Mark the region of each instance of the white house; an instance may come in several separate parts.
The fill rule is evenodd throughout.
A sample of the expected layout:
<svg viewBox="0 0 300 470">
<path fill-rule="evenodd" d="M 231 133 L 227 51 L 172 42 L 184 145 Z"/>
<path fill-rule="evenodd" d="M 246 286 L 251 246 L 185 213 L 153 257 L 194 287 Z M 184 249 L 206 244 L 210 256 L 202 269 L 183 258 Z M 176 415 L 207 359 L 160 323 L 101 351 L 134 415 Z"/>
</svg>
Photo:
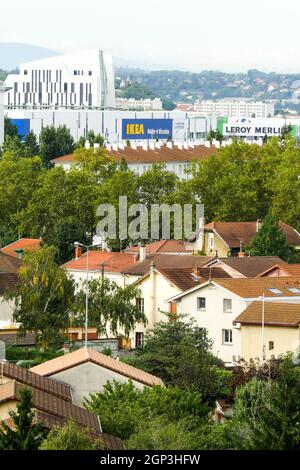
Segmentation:
<svg viewBox="0 0 300 470">
<path fill-rule="evenodd" d="M 216 355 L 228 366 L 232 365 L 241 358 L 241 345 L 240 324 L 234 324 L 235 319 L 253 302 L 264 299 L 267 302 L 300 303 L 300 277 L 286 278 L 266 278 L 245 278 L 217 279 L 207 282 L 175 296 L 168 301 L 177 304 L 177 312 L 180 313 L 190 314 L 196 321 L 199 328 L 206 329 L 208 336 L 213 342 L 213 353 Z"/>
</svg>

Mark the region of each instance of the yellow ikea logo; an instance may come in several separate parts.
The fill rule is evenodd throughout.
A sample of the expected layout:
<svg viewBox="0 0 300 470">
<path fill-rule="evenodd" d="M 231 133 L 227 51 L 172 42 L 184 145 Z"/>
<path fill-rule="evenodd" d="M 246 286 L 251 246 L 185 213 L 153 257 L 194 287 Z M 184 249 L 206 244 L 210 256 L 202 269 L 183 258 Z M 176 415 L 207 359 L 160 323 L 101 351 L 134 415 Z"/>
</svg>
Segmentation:
<svg viewBox="0 0 300 470">
<path fill-rule="evenodd" d="M 145 133 L 144 124 L 127 124 L 126 127 L 126 134 L 129 135 L 144 135 Z"/>
</svg>

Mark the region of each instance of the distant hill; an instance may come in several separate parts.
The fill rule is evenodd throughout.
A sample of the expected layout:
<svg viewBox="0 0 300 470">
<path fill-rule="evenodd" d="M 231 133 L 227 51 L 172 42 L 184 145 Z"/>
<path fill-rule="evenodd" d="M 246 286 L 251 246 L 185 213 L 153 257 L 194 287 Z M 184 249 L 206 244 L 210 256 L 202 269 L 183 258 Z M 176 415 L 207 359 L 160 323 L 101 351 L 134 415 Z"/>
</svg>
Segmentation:
<svg viewBox="0 0 300 470">
<path fill-rule="evenodd" d="M 0 69 L 5 70 L 13 70 L 19 67 L 20 63 L 32 61 L 46 58 L 55 56 L 60 54 L 60 53 L 41 47 L 20 43 L 14 43 L 0 42 Z"/>
</svg>

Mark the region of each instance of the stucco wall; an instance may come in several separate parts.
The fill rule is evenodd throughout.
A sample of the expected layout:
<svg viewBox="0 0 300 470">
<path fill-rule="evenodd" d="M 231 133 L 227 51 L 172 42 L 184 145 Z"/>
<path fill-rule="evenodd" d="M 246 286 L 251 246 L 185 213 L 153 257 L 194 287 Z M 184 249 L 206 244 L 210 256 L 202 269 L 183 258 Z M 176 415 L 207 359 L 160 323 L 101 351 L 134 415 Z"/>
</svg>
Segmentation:
<svg viewBox="0 0 300 470">
<path fill-rule="evenodd" d="M 4 301 L 2 296 L 1 298 L 0 296 L 0 328 L 4 328 L 9 326 L 13 323 L 12 319 L 13 317 L 14 305 L 15 305 L 13 301 Z"/>
<path fill-rule="evenodd" d="M 290 351 L 294 351 L 299 345 L 300 330 L 297 328 L 281 327 L 265 326 L 264 331 L 264 340 L 266 359 L 269 359 L 273 356 L 277 357 Z M 260 358 L 261 356 L 262 342 L 262 326 L 253 326 L 241 325 L 241 354 L 244 359 L 248 361 L 251 359 Z M 269 342 L 274 341 L 274 350 L 269 351 Z"/>
<path fill-rule="evenodd" d="M 115 380 L 124 384 L 130 380 L 126 377 L 108 369 L 106 369 L 91 362 L 88 362 L 50 376 L 60 382 L 70 385 L 72 390 L 73 402 L 78 405 L 82 404 L 84 397 L 88 398 L 89 394 L 102 391 L 103 390 L 103 386 L 106 382 Z M 138 389 L 142 389 L 146 386 L 133 380 L 133 383 Z"/>
</svg>

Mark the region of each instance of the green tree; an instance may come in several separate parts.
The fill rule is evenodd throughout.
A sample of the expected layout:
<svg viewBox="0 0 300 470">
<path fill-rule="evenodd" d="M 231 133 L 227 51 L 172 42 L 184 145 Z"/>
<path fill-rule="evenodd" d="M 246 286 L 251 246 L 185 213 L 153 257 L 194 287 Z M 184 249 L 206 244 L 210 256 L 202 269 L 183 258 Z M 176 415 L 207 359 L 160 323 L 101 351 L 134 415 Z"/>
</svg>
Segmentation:
<svg viewBox="0 0 300 470">
<path fill-rule="evenodd" d="M 94 147 L 95 144 L 99 144 L 101 148 L 102 147 L 104 146 L 104 137 L 100 134 L 96 135 L 94 131 L 92 130 L 88 132 L 87 139 L 91 147 Z"/>
<path fill-rule="evenodd" d="M 294 366 L 289 358 L 286 358 L 280 367 L 280 372 L 279 376 L 276 380 L 272 379 L 265 381 L 255 378 L 242 387 L 238 389 L 234 409 L 234 417 L 231 424 L 231 436 L 233 447 L 237 449 L 254 450 L 300 450 L 300 431 L 299 426 L 300 404 L 300 370 L 298 366 Z"/>
<path fill-rule="evenodd" d="M 131 364 L 161 378 L 165 384 L 184 388 L 189 387 L 195 387 L 201 395 L 204 400 L 212 401 L 219 395 L 220 391 L 225 385 L 224 380 L 229 380 L 230 377 L 225 377 L 217 373 L 216 365 L 221 365 L 220 361 L 212 355 L 211 350 L 212 343 L 207 337 L 206 332 L 198 329 L 194 320 L 190 319 L 184 315 L 179 315 L 175 320 L 169 313 L 169 321 L 157 323 L 152 331 L 146 336 L 143 349 L 136 352 L 135 356 L 125 359 Z"/>
<path fill-rule="evenodd" d="M 19 139 L 18 129 L 16 125 L 12 123 L 11 119 L 10 119 L 6 116 L 5 115 L 4 122 L 4 133 L 5 137 L 9 136 L 10 137 L 18 137 Z"/>
<path fill-rule="evenodd" d="M 42 443 L 39 448 L 39 450 L 55 451 L 66 450 L 97 450 L 104 449 L 104 443 L 102 439 L 94 440 L 91 436 L 88 427 L 87 429 L 80 427 L 75 423 L 73 421 L 69 421 L 66 425 L 61 428 L 56 428 L 52 429 L 46 438 Z"/>
<path fill-rule="evenodd" d="M 139 289 L 132 285 L 121 288 L 118 284 L 103 277 L 104 278 L 89 281 L 89 318 L 90 324 L 95 326 L 100 334 L 104 334 L 109 335 L 109 333 L 116 336 L 120 334 L 120 331 L 124 331 L 125 336 L 128 337 L 130 333 L 138 323 L 142 323 L 146 326 L 146 317 L 135 303 L 135 299 L 141 296 Z M 74 308 L 78 316 L 79 323 L 83 325 L 83 320 L 85 313 L 85 302 L 86 290 L 85 287 L 76 294 L 76 303 Z"/>
<path fill-rule="evenodd" d="M 288 244 L 286 237 L 281 229 L 278 224 L 274 216 L 270 212 L 266 217 L 263 222 L 261 229 L 257 233 L 251 241 L 247 250 L 252 254 L 258 256 L 278 256 L 287 261 L 291 260 L 291 251 Z"/>
<path fill-rule="evenodd" d="M 33 131 L 29 131 L 31 132 L 25 137 L 24 146 L 24 156 L 29 157 L 33 157 L 39 155 L 39 146 L 37 142 L 37 138 Z"/>
<path fill-rule="evenodd" d="M 0 450 L 37 450 L 45 436 L 45 432 L 43 426 L 39 423 L 34 423 L 34 413 L 32 410 L 33 406 L 32 401 L 32 395 L 31 390 L 23 387 L 20 391 L 20 402 L 18 403 L 16 411 L 11 411 L 10 416 L 13 425 L 11 427 L 4 422 L 0 423 Z"/>
<path fill-rule="evenodd" d="M 52 247 L 45 247 L 34 253 L 25 253 L 19 273 L 20 282 L 15 288 L 6 294 L 6 299 L 11 299 L 15 300 L 14 320 L 20 324 L 20 332 L 24 335 L 28 332 L 36 332 L 36 343 L 43 349 L 50 346 L 59 346 L 63 342 L 64 334 L 69 325 L 69 319 L 72 309 L 74 301 L 74 282 L 67 275 L 55 262 L 56 248 Z"/>
<path fill-rule="evenodd" d="M 46 168 L 51 167 L 51 160 L 55 158 L 73 153 L 74 147 L 74 140 L 71 134 L 69 129 L 64 125 L 57 128 L 53 126 L 48 126 L 43 128 L 40 134 L 40 155 Z"/>
</svg>

